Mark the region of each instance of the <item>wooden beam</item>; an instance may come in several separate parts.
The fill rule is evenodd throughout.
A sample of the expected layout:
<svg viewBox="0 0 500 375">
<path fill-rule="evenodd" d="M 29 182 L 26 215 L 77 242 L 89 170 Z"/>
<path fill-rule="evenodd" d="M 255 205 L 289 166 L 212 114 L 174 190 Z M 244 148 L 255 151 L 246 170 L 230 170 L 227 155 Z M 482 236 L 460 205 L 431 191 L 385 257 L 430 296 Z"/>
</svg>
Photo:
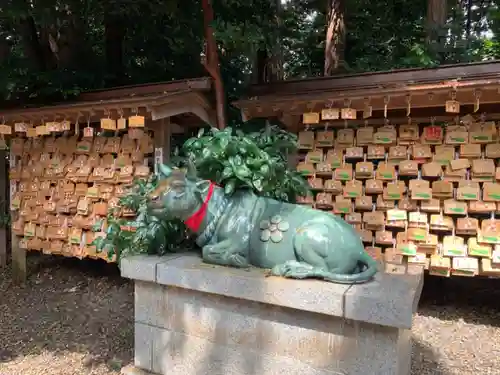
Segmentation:
<svg viewBox="0 0 500 375">
<path fill-rule="evenodd" d="M 257 100 L 250 100 L 238 103 L 248 118 L 259 117 L 270 117 L 278 110 L 291 114 L 299 114 L 312 111 L 318 112 L 328 107 L 339 108 L 345 107 L 348 100 L 349 107 L 363 112 L 368 102 L 374 111 L 383 111 L 386 98 L 389 111 L 399 110 L 406 112 L 409 100 L 412 114 L 415 110 L 425 110 L 432 107 L 437 112 L 444 110 L 445 102 L 451 98 L 452 89 L 442 89 L 438 91 L 427 91 L 409 93 L 404 91 L 396 94 L 384 95 L 383 91 L 373 90 L 371 95 L 369 91 L 360 93 L 353 92 L 346 94 L 346 98 L 327 99 L 327 96 L 313 95 L 308 95 L 274 98 L 268 97 Z M 495 110 L 492 106 L 500 102 L 499 86 L 490 86 L 484 85 L 477 89 L 481 93 L 480 100 L 480 112 L 484 112 L 488 108 Z M 472 104 L 476 102 L 475 89 L 470 89 L 456 91 L 456 100 L 460 102 L 462 108 L 472 110 Z"/>
<path fill-rule="evenodd" d="M 79 113 L 91 114 L 104 111 L 109 111 L 138 109 L 143 111 L 148 108 L 174 102 L 186 101 L 190 100 L 200 105 L 204 105 L 209 102 L 200 94 L 189 90 L 152 96 L 142 96 L 104 100 L 100 101 L 76 102 L 36 108 L 21 108 L 4 111 L 0 110 L 0 115 L 6 122 L 13 122 L 31 120 L 35 122 L 44 119 L 47 121 L 52 121 L 56 115 L 61 119 L 65 116 L 77 117 Z"/>
<path fill-rule="evenodd" d="M 466 82 L 452 82 L 436 84 L 414 86 L 410 85 L 398 88 L 369 88 L 365 89 L 347 88 L 343 91 L 339 90 L 333 92 L 327 91 L 312 91 L 305 93 L 301 93 L 285 95 L 275 94 L 249 99 L 240 100 L 231 104 L 245 111 L 269 112 L 281 109 L 291 111 L 299 109 L 303 112 L 308 110 L 304 107 L 318 107 L 325 108 L 329 105 L 335 107 L 345 107 L 348 100 L 350 107 L 361 110 L 365 107 L 368 100 L 373 109 L 380 109 L 384 107 L 384 99 L 389 97 L 389 108 L 407 108 L 407 96 L 411 95 L 412 107 L 422 107 L 443 106 L 446 100 L 449 100 L 451 91 L 456 91 L 457 99 L 462 104 L 470 104 L 475 102 L 474 92 L 477 90 L 481 91 L 481 103 L 494 103 L 498 102 L 500 82 L 500 77 L 497 79 Z M 431 94 L 433 99 L 428 99 Z"/>
<path fill-rule="evenodd" d="M 159 106 L 151 107 L 151 116 L 153 121 L 155 121 L 164 118 L 169 118 L 180 114 L 189 113 L 193 113 L 199 118 L 206 123 L 212 126 L 216 126 L 216 124 L 212 122 L 213 119 L 208 112 L 203 106 L 195 104 L 181 104 L 178 102 L 174 103 L 166 104 Z"/>
<path fill-rule="evenodd" d="M 346 87 L 352 89 L 360 88 L 397 86 L 403 84 L 410 84 L 436 82 L 452 80 L 465 80 L 495 78 L 500 78 L 500 61 L 466 64 L 451 65 L 434 68 L 407 69 L 390 71 L 343 75 L 332 77 L 324 77 L 295 80 L 291 80 L 267 84 L 250 86 L 246 96 L 250 97 L 261 96 L 272 94 L 286 94 L 301 93 L 325 90 L 333 92 Z"/>
<path fill-rule="evenodd" d="M 192 79 L 153 83 L 141 85 L 132 85 L 100 90 L 91 91 L 83 93 L 78 96 L 78 100 L 87 101 L 95 101 L 122 98 L 126 96 L 136 96 L 157 94 L 161 94 L 178 91 L 191 90 L 210 91 L 212 84 L 212 80 L 208 77 L 201 77 Z"/>
</svg>

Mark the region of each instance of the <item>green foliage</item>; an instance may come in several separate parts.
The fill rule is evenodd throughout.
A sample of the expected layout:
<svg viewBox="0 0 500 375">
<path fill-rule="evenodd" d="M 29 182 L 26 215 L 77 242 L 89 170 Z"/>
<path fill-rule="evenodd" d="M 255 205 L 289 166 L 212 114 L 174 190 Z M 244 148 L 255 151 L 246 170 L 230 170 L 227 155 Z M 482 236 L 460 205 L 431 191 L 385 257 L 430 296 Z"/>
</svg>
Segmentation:
<svg viewBox="0 0 500 375">
<path fill-rule="evenodd" d="M 184 224 L 177 220 L 162 220 L 148 214 L 147 197 L 157 186 L 158 182 L 157 176 L 153 175 L 148 180 L 138 179 L 134 183 L 129 194 L 120 198 L 120 209 L 110 209 L 107 216 L 107 228 L 104 237 L 98 237 L 94 240 L 93 244 L 99 252 L 106 252 L 110 259 L 116 254 L 118 259 L 124 256 L 135 254 L 157 254 L 162 255 L 188 248 L 192 246 Z M 117 216 L 122 207 L 136 212 L 135 218 L 129 219 Z"/>
<path fill-rule="evenodd" d="M 181 151 L 184 158 L 193 162 L 201 178 L 211 180 L 224 187 L 226 194 L 231 194 L 238 189 L 250 189 L 259 195 L 273 198 L 283 201 L 294 202 L 298 195 L 305 195 L 309 189 L 305 180 L 296 172 L 288 168 L 287 156 L 297 149 L 296 136 L 280 129 L 276 126 L 268 126 L 259 132 L 245 134 L 240 130 L 233 131 L 230 127 L 220 130 L 214 128 L 205 133 L 203 128 L 197 136 L 186 141 Z"/>
<path fill-rule="evenodd" d="M 252 189 L 256 194 L 284 201 L 294 202 L 297 196 L 306 194 L 309 190 L 307 182 L 296 172 L 289 169 L 287 163 L 287 155 L 296 151 L 296 136 L 281 129 L 275 125 L 268 125 L 261 131 L 245 134 L 240 130 L 232 131 L 230 127 L 223 130 L 213 129 L 206 132 L 200 130 L 198 136 L 188 139 L 182 147 L 182 156 L 179 155 L 173 163 L 180 166 L 187 161 L 193 162 L 200 178 L 211 180 L 223 187 L 226 194 L 231 195 L 237 189 Z M 148 195 L 158 186 L 159 178 L 154 174 L 147 180 L 136 180 L 129 194 L 120 199 L 120 208 L 126 208 L 136 212 L 136 217 L 131 220 L 117 216 L 118 210 L 110 210 L 107 217 L 106 237 L 97 237 L 94 243 L 98 251 L 105 251 L 110 258 L 115 254 L 119 257 L 134 254 L 164 254 L 189 249 L 195 246 L 183 223 L 167 217 L 158 218 L 148 214 Z"/>
<path fill-rule="evenodd" d="M 150 0 L 97 1 L 93 0 L 50 1 L 46 0 L 21 1 L 5 0 L 2 5 L 2 21 L 0 25 L 0 97 L 11 100 L 13 105 L 42 104 L 71 98 L 86 90 L 126 84 L 135 84 L 198 77 L 207 74 L 200 63 L 200 54 L 203 49 L 203 19 L 200 1 Z M 469 10 L 467 1 L 449 3 L 448 23 L 442 31 L 445 36 L 441 45 L 427 45 L 425 37 L 426 0 L 369 1 L 356 0 L 345 3 L 346 43 L 345 57 L 347 70 L 354 72 L 430 66 L 441 64 L 498 58 L 500 54 L 500 27 L 498 6 L 493 0 L 475 1 Z M 283 57 L 285 77 L 302 77 L 323 75 L 327 2 L 315 0 L 293 0 L 282 2 L 263 0 L 222 0 L 213 3 L 215 18 L 213 25 L 218 45 L 223 79 L 229 102 L 241 95 L 250 81 L 257 49 L 275 50 L 277 39 Z M 113 43 L 106 43 L 110 36 L 118 36 Z M 229 111 L 230 119 L 238 117 L 236 113 Z"/>
</svg>

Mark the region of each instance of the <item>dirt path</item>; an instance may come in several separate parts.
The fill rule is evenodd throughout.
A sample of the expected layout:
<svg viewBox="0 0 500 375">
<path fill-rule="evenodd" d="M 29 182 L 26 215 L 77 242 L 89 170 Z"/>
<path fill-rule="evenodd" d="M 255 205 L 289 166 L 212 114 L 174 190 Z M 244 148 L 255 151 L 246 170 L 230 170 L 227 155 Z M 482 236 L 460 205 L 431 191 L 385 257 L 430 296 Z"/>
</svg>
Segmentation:
<svg viewBox="0 0 500 375">
<path fill-rule="evenodd" d="M 23 287 L 12 287 L 9 273 L 0 271 L 0 375 L 105 375 L 118 374 L 122 365 L 131 363 L 133 354 L 133 283 L 120 278 L 117 268 L 103 263 L 46 257 L 42 259 L 29 257 L 32 274 L 27 285 Z M 500 375 L 500 281 L 446 280 L 448 294 L 443 296 L 439 280 L 431 279 L 426 285 L 413 331 L 414 343 L 412 375 Z"/>
<path fill-rule="evenodd" d="M 0 375 L 107 375 L 119 373 L 121 365 L 131 363 L 133 352 L 133 285 L 128 281 L 120 278 L 116 268 L 103 263 L 53 258 L 45 258 L 40 264 L 38 259 L 30 259 L 32 264 L 30 268 L 38 271 L 30 277 L 28 284 L 24 287 L 13 287 L 10 282 L 10 275 L 0 274 Z"/>
</svg>

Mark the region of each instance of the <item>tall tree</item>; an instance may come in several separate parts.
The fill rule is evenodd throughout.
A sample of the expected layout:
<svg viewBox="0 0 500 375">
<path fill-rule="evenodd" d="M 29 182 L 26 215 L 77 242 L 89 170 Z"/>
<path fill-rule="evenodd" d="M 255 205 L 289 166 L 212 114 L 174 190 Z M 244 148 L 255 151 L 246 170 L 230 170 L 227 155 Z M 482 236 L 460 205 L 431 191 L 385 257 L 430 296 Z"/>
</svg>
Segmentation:
<svg viewBox="0 0 500 375">
<path fill-rule="evenodd" d="M 226 126 L 225 101 L 225 93 L 220 70 L 219 57 L 219 51 L 216 42 L 212 25 L 214 21 L 214 13 L 211 2 L 210 0 L 202 0 L 203 15 L 204 19 L 205 39 L 205 55 L 202 59 L 202 63 L 207 71 L 213 78 L 215 87 L 216 105 L 217 123 L 218 127 L 222 129 Z"/>
<path fill-rule="evenodd" d="M 427 7 L 426 30 L 426 40 L 427 44 L 436 55 L 442 59 L 443 54 L 442 54 L 446 41 L 446 32 L 445 27 L 447 20 L 448 11 L 447 4 L 447 0 L 428 0 Z"/>
<path fill-rule="evenodd" d="M 349 1 L 325 0 L 219 0 L 212 3 L 214 16 L 209 25 L 213 32 L 212 52 L 220 61 L 212 66 L 219 68 L 226 104 L 239 97 L 257 69 L 262 81 L 328 75 L 342 70 L 356 72 L 427 66 L 465 61 L 477 61 L 500 57 L 500 15 L 495 0 L 463 0 L 446 4 L 445 0 L 355 0 Z M 110 0 L 103 2 L 91 0 L 3 0 L 0 19 L 0 96 L 21 103 L 35 102 L 45 104 L 74 96 L 83 90 L 102 88 L 124 83 L 140 83 L 196 77 L 208 75 L 199 58 L 206 39 L 201 0 Z M 431 50 L 437 45 L 433 40 L 438 40 L 439 60 Z M 260 64 L 252 65 L 257 50 Z M 436 33 L 436 24 L 447 33 Z"/>
<path fill-rule="evenodd" d="M 329 76 L 340 69 L 344 67 L 346 31 L 345 28 L 345 0 L 328 0 L 328 6 L 326 24 L 325 54 L 324 73 L 325 76 Z"/>
<path fill-rule="evenodd" d="M 126 23 L 123 15 L 115 10 L 107 4 L 104 4 L 104 39 L 105 61 L 106 85 L 111 86 L 119 86 L 120 84 L 124 84 L 125 78 L 124 51 L 124 46 L 126 31 Z"/>
</svg>

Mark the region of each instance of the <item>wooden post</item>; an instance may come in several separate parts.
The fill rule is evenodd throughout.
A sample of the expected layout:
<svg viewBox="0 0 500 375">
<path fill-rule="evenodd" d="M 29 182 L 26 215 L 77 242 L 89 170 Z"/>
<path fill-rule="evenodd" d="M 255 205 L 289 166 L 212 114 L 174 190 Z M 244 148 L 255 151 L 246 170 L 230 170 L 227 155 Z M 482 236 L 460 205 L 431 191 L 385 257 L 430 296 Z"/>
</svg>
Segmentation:
<svg viewBox="0 0 500 375">
<path fill-rule="evenodd" d="M 26 250 L 19 247 L 19 238 L 13 233 L 11 233 L 12 262 L 12 273 L 13 281 L 17 283 L 24 283 L 27 278 L 27 267 L 26 256 L 27 258 Z"/>
<path fill-rule="evenodd" d="M 171 146 L 171 130 L 170 118 L 164 118 L 161 125 L 163 129 L 163 138 L 162 136 L 163 144 L 163 162 L 167 164 L 170 160 Z"/>
<path fill-rule="evenodd" d="M 11 230 L 11 246 L 12 268 L 12 273 L 13 281 L 17 283 L 24 283 L 27 278 L 27 268 L 26 255 L 27 257 L 26 249 L 20 248 L 19 243 L 19 238 Z M 17 161 L 15 156 L 11 152 L 10 157 L 10 166 L 11 168 L 15 167 Z M 17 219 L 17 214 L 11 216 L 11 220 L 12 222 Z M 10 190 L 10 195 L 15 192 L 11 189 Z"/>
<path fill-rule="evenodd" d="M 7 229 L 5 228 L 0 228 L 0 268 L 5 267 L 7 264 L 7 247 L 8 243 L 7 238 Z"/>
<path fill-rule="evenodd" d="M 4 211 L 3 214 L 9 214 L 8 199 L 8 171 L 6 161 L 6 154 L 5 150 L 1 150 L 0 153 L 0 199 L 4 206 L 5 213 Z M 8 244 L 6 232 L 8 230 L 5 228 L 0 228 L 0 268 L 6 266 L 7 262 L 7 246 Z"/>
<path fill-rule="evenodd" d="M 154 132 L 154 144 L 155 148 L 161 148 L 163 152 L 162 162 L 167 164 L 170 160 L 171 144 L 171 133 L 170 118 L 164 118 L 155 121 L 151 124 Z"/>
</svg>

